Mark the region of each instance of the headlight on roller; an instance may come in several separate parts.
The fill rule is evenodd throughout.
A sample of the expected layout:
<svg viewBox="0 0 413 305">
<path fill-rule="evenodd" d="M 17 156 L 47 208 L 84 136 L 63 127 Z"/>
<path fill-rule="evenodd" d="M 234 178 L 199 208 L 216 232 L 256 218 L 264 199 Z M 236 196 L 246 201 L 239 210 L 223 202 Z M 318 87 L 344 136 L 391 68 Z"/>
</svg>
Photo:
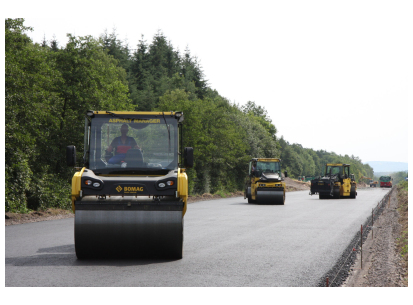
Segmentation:
<svg viewBox="0 0 413 305">
<path fill-rule="evenodd" d="M 100 187 L 100 183 L 98 182 L 94 182 L 93 185 L 93 187 L 97 187 L 96 188 Z"/>
<path fill-rule="evenodd" d="M 92 181 L 90 180 L 85 180 L 85 184 L 90 186 L 91 184 L 92 186 Z"/>
<path fill-rule="evenodd" d="M 156 183 L 157 188 L 162 188 L 169 189 L 175 185 L 177 183 L 173 180 L 169 180 L 165 181 L 157 182 L 157 185 Z"/>
</svg>

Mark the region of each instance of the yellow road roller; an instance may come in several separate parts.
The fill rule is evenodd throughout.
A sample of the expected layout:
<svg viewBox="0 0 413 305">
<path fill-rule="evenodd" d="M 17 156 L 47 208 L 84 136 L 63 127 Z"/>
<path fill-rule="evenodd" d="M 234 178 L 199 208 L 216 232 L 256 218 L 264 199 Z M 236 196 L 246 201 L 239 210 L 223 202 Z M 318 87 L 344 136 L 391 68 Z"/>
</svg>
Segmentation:
<svg viewBox="0 0 413 305">
<path fill-rule="evenodd" d="M 142 112 L 96 111 L 91 110 L 86 112 L 83 160 L 83 167 L 76 167 L 77 171 L 72 178 L 72 208 L 75 214 L 74 227 L 75 248 L 78 259 L 112 257 L 156 257 L 182 259 L 183 250 L 184 216 L 187 208 L 188 188 L 188 179 L 185 170 L 193 166 L 193 149 L 190 147 L 182 148 L 182 129 L 184 117 L 182 112 Z M 67 149 L 67 166 L 76 166 L 76 148 L 71 144 Z"/>
<path fill-rule="evenodd" d="M 249 163 L 249 172 L 246 180 L 244 194 L 244 199 L 248 199 L 248 203 L 270 204 L 279 205 L 284 205 L 285 201 L 285 194 L 286 186 L 281 171 L 281 160 L 277 158 L 253 158 Z M 287 171 L 283 174 L 287 177 Z"/>
<path fill-rule="evenodd" d="M 341 163 L 327 163 L 325 167 L 325 172 L 323 177 L 319 177 L 311 181 L 310 195 L 319 194 L 319 199 L 342 198 L 350 198 L 355 199 L 357 195 L 357 185 L 353 174 L 350 174 L 350 165 Z"/>
</svg>

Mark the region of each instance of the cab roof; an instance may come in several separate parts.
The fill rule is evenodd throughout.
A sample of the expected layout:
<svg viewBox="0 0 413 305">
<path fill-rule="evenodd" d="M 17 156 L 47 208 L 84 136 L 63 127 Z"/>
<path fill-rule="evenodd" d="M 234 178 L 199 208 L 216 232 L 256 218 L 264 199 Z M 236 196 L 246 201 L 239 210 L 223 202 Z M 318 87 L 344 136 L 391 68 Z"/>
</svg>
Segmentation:
<svg viewBox="0 0 413 305">
<path fill-rule="evenodd" d="M 251 161 L 255 161 L 270 162 L 281 162 L 281 159 L 277 158 L 252 158 Z"/>
</svg>

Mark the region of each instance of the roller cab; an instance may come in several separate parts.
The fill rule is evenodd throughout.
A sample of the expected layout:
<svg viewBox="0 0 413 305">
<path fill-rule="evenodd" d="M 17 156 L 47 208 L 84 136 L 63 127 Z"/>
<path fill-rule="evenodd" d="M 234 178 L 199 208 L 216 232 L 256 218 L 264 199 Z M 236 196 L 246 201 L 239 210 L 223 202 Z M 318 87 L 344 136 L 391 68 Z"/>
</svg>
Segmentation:
<svg viewBox="0 0 413 305">
<path fill-rule="evenodd" d="M 85 121 L 85 135 L 83 159 L 83 167 L 79 168 L 72 180 L 72 208 L 75 214 L 75 249 L 78 258 L 107 257 L 163 257 L 182 258 L 183 242 L 183 219 L 186 212 L 188 193 L 188 182 L 185 170 L 193 165 L 193 152 L 191 147 L 182 148 L 182 132 L 183 112 L 144 112 L 88 111 Z M 74 146 L 67 146 L 67 164 L 71 166 L 76 165 L 76 150 Z"/>
<path fill-rule="evenodd" d="M 357 185 L 354 178 L 354 175 L 350 174 L 350 164 L 339 164 L 327 163 L 325 167 L 325 172 L 323 177 L 319 177 L 315 179 L 311 180 L 311 184 L 310 195 L 319 194 L 319 199 L 340 198 L 351 198 L 355 199 L 357 194 Z"/>
<path fill-rule="evenodd" d="M 285 201 L 285 183 L 281 171 L 281 160 L 277 158 L 253 158 L 249 163 L 249 170 L 245 185 L 244 198 L 248 199 L 248 203 L 284 205 Z M 287 176 L 287 172 L 285 172 L 285 176 Z"/>
</svg>

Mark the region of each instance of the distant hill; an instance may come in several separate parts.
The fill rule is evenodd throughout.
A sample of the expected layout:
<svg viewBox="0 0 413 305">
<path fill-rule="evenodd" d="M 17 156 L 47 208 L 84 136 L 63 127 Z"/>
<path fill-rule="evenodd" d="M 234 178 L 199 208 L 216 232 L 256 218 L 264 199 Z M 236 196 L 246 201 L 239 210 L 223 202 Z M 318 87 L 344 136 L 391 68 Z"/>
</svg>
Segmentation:
<svg viewBox="0 0 413 305">
<path fill-rule="evenodd" d="M 369 162 L 365 162 L 370 165 L 373 169 L 375 174 L 378 173 L 382 173 L 384 172 L 391 173 L 403 171 L 407 171 L 408 169 L 408 163 L 402 162 L 398 162 L 378 161 L 367 161 Z"/>
<path fill-rule="evenodd" d="M 391 175 L 393 175 L 396 173 L 392 171 L 393 172 L 374 172 L 374 176 L 376 177 L 385 176 L 390 176 L 395 177 Z M 405 176 L 407 176 L 407 171 L 406 174 Z"/>
</svg>

